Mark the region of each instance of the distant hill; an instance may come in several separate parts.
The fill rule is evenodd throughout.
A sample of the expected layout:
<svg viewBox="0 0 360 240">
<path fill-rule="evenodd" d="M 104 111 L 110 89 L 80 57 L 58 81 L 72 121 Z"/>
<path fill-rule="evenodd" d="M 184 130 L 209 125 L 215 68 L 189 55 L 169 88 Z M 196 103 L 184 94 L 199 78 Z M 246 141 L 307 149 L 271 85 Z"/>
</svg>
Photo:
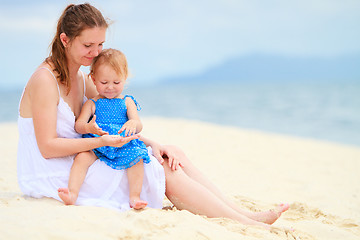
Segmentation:
<svg viewBox="0 0 360 240">
<path fill-rule="evenodd" d="M 333 58 L 303 58 L 299 57 L 295 58 L 266 55 L 254 55 L 250 56 L 246 56 L 230 59 L 217 66 L 208 69 L 201 74 L 189 76 L 180 76 L 163 79 L 162 83 L 191 82 L 201 82 L 205 81 L 246 82 L 296 82 L 300 81 L 319 82 L 329 81 L 360 82 L 360 55 L 348 56 Z"/>
</svg>

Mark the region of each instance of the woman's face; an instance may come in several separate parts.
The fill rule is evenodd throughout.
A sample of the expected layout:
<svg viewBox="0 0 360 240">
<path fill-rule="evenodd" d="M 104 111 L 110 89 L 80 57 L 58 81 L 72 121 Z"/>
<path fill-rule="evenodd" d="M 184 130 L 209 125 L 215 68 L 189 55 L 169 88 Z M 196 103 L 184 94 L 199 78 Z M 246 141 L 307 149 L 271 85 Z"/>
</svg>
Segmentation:
<svg viewBox="0 0 360 240">
<path fill-rule="evenodd" d="M 89 28 L 82 31 L 80 35 L 76 37 L 71 41 L 66 49 L 68 59 L 69 63 L 73 63 L 79 65 L 89 66 L 92 62 L 95 57 L 102 51 L 103 45 L 105 41 L 106 32 L 106 28 L 94 27 L 96 28 Z"/>
</svg>

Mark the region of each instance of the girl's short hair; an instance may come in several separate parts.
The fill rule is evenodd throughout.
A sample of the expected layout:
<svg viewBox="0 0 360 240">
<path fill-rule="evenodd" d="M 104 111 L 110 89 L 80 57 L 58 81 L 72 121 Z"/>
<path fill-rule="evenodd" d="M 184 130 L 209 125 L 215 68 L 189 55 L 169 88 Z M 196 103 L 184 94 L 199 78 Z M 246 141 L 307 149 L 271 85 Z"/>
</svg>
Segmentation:
<svg viewBox="0 0 360 240">
<path fill-rule="evenodd" d="M 125 80 L 127 79 L 128 75 L 128 65 L 126 57 L 121 51 L 115 49 L 109 48 L 108 49 L 104 49 L 98 56 L 94 58 L 93 62 L 90 68 L 90 75 L 94 75 L 95 74 L 98 67 L 102 64 L 107 64 L 113 68 L 117 74 L 123 76 Z"/>
</svg>

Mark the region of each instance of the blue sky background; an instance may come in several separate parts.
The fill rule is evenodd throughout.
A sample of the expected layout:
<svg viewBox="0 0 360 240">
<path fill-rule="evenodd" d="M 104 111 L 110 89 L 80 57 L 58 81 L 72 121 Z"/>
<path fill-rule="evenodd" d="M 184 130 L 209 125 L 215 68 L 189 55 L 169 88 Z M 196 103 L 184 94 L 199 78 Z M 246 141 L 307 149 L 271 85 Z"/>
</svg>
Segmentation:
<svg viewBox="0 0 360 240">
<path fill-rule="evenodd" d="M 127 56 L 133 77 L 132 82 L 143 83 L 150 83 L 169 77 L 196 74 L 222 63 L 231 58 L 256 54 L 268 54 L 292 57 L 316 57 L 335 58 L 347 55 L 360 55 L 360 0 L 303 0 L 299 1 L 279 0 L 272 1 L 260 0 L 210 0 L 206 1 L 180 0 L 175 1 L 169 0 L 150 1 L 140 0 L 99 1 L 88 1 L 102 11 L 103 15 L 111 19 L 113 23 L 109 29 L 105 46 L 121 49 Z M 57 20 L 63 10 L 70 1 L 45 1 L 41 0 L 25 1 L 1 0 L 0 5 L 0 55 L 0 71 L 2 75 L 0 79 L 0 89 L 22 88 L 33 71 L 48 54 L 48 47 L 53 37 Z M 75 3 L 83 3 L 83 1 L 71 1 Z"/>
</svg>

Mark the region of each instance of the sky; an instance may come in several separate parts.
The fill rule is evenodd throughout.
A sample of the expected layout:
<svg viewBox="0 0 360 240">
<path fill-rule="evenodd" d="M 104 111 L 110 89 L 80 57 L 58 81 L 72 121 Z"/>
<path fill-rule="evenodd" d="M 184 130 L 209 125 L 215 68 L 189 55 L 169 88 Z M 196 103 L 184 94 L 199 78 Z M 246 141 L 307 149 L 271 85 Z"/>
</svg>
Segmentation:
<svg viewBox="0 0 360 240">
<path fill-rule="evenodd" d="M 196 74 L 222 63 L 231 58 L 256 54 L 268 54 L 295 57 L 317 57 L 332 58 L 347 55 L 360 54 L 360 0 L 206 0 L 155 0 L 151 1 L 141 0 L 98 0 L 89 2 L 99 9 L 112 23 L 108 30 L 105 46 L 122 50 L 127 56 L 132 77 L 132 82 L 142 84 L 155 82 L 168 77 Z M 82 3 L 84 1 L 0 0 L 0 55 L 0 69 L 2 76 L 0 80 L 0 89 L 22 88 L 36 68 L 49 54 L 48 48 L 55 32 L 56 23 L 64 8 L 70 3 Z"/>
</svg>

